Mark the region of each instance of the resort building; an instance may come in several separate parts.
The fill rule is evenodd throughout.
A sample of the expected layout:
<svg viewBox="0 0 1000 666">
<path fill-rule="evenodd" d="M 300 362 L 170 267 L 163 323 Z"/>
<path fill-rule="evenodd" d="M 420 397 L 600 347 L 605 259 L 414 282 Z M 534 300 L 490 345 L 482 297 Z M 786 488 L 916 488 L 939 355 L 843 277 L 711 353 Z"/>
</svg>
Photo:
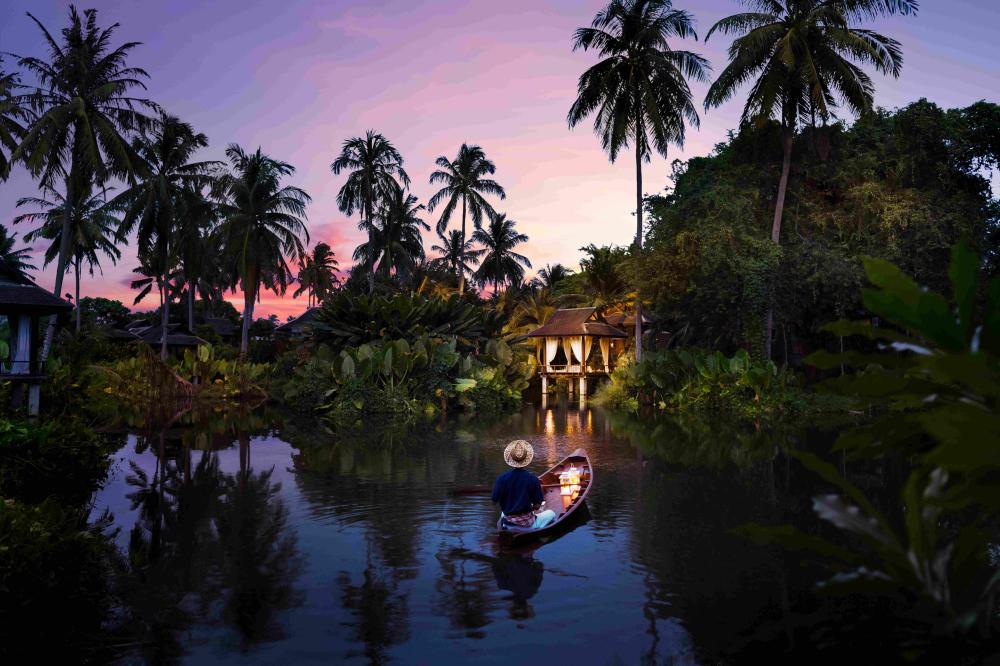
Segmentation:
<svg viewBox="0 0 1000 666">
<path fill-rule="evenodd" d="M 13 383 L 12 407 L 20 408 L 23 403 L 25 387 L 28 395 L 28 415 L 35 416 L 39 414 L 40 382 L 45 378 L 39 352 L 41 344 L 40 318 L 50 315 L 68 314 L 72 309 L 72 304 L 57 297 L 47 290 L 40 287 L 21 272 L 0 258 L 0 322 L 5 321 L 7 330 L 6 341 L 9 348 L 9 360 L 0 358 L 0 379 Z"/>
<path fill-rule="evenodd" d="M 276 327 L 274 332 L 279 336 L 295 339 L 300 339 L 308 336 L 311 332 L 318 315 L 322 311 L 322 307 L 316 306 L 308 309 L 300 316 Z"/>
<path fill-rule="evenodd" d="M 616 361 L 625 350 L 629 338 L 625 331 L 609 324 L 594 307 L 556 310 L 545 324 L 528 334 L 528 338 L 534 338 L 543 396 L 547 395 L 550 380 L 562 377 L 569 378 L 571 392 L 575 383 L 581 397 L 588 395 L 588 379 L 608 375 L 615 368 Z"/>
</svg>

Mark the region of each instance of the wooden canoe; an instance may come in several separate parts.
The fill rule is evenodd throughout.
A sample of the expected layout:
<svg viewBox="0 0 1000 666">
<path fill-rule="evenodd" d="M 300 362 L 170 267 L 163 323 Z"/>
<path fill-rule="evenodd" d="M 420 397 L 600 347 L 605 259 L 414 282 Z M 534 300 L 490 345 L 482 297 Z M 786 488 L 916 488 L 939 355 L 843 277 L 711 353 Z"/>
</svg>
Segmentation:
<svg viewBox="0 0 1000 666">
<path fill-rule="evenodd" d="M 538 529 L 504 526 L 501 519 L 496 523 L 501 544 L 510 545 L 522 543 L 532 539 L 555 533 L 564 526 L 584 503 L 593 484 L 594 474 L 591 462 L 586 452 L 582 449 L 578 449 L 539 476 L 542 485 L 544 504 L 543 509 L 551 509 L 557 513 L 556 519 L 548 525 Z M 581 470 L 580 491 L 575 500 L 560 494 L 559 474 L 573 466 Z"/>
</svg>

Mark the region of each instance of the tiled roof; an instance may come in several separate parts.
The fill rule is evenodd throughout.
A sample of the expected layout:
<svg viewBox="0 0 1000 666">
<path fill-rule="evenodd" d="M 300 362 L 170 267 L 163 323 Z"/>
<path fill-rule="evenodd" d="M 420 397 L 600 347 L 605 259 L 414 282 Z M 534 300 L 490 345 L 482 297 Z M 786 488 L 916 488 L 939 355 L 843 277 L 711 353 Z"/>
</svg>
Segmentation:
<svg viewBox="0 0 1000 666">
<path fill-rule="evenodd" d="M 600 320 L 595 307 L 582 308 L 564 309 L 555 311 L 543 326 L 529 333 L 527 337 L 543 337 L 576 336 L 583 335 L 597 337 L 626 338 L 626 333 Z"/>
<path fill-rule="evenodd" d="M 71 310 L 73 305 L 36 284 L 29 278 L 0 258 L 0 314 L 15 314 L 19 313 L 42 314 L 53 314 L 63 311 Z"/>
</svg>

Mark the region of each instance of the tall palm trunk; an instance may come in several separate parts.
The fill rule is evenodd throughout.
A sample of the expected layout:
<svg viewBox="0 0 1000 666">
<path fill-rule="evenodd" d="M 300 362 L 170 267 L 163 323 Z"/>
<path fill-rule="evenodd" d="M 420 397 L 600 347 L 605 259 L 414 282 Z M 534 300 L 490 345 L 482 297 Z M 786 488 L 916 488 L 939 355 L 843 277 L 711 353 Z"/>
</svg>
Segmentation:
<svg viewBox="0 0 1000 666">
<path fill-rule="evenodd" d="M 160 283 L 160 290 L 161 310 L 162 314 L 161 321 L 161 349 L 160 354 L 161 360 L 165 362 L 168 358 L 167 335 L 169 324 L 169 313 L 170 299 L 168 290 L 169 286 L 164 278 Z"/>
<path fill-rule="evenodd" d="M 81 281 L 80 274 L 80 256 L 75 257 L 75 298 L 74 302 L 76 311 L 76 320 L 75 324 L 76 328 L 76 333 L 79 334 L 81 330 L 81 316 L 80 293 L 80 285 Z"/>
<path fill-rule="evenodd" d="M 187 300 L 188 318 L 187 316 L 188 322 L 189 332 L 194 333 L 194 294 L 196 282 L 195 280 L 190 280 L 188 286 Z"/>
<path fill-rule="evenodd" d="M 57 268 L 53 293 L 56 297 L 61 298 L 64 275 L 66 271 L 69 258 L 70 246 L 70 236 L 72 229 L 72 213 L 74 206 L 74 198 L 73 183 L 76 172 L 75 158 L 66 181 L 66 194 L 64 202 L 64 211 L 59 253 L 57 261 Z M 40 356 L 39 363 L 43 365 L 47 359 L 53 342 L 57 320 L 57 315 L 50 315 L 45 337 Z"/>
<path fill-rule="evenodd" d="M 789 176 L 792 151 L 793 135 L 793 128 L 787 123 L 782 132 L 783 156 L 783 162 L 772 227 L 771 239 L 776 245 L 780 245 L 780 234 L 784 204 Z M 769 290 L 768 300 L 768 309 L 766 314 L 764 352 L 765 358 L 771 359 L 774 306 L 773 284 Z"/>
<path fill-rule="evenodd" d="M 637 222 L 635 244 L 637 253 L 641 251 L 642 247 L 643 216 L 642 205 L 642 168 L 640 142 L 637 136 L 636 147 L 636 218 Z M 642 352 L 642 305 L 637 284 L 635 310 L 635 353 L 637 361 L 641 360 Z"/>
<path fill-rule="evenodd" d="M 373 247 L 372 218 L 372 211 L 373 205 L 371 188 L 369 187 L 368 197 L 365 214 L 369 229 L 368 234 L 369 260 L 370 264 L 367 277 L 369 289 L 369 294 L 373 294 L 375 286 L 375 261 L 374 254 L 370 251 Z"/>
<path fill-rule="evenodd" d="M 462 262 L 461 259 L 461 254 L 463 253 L 466 240 L 466 198 L 463 194 L 462 203 L 462 219 L 461 242 L 459 250 L 459 266 L 458 270 L 459 284 L 459 293 L 460 295 L 464 294 L 465 280 L 464 271 L 461 267 Z"/>
<path fill-rule="evenodd" d="M 254 302 L 256 297 L 257 281 L 255 273 L 244 280 L 244 307 L 241 337 L 240 356 L 240 361 L 245 361 L 248 355 L 249 341 L 249 328 L 253 318 Z"/>
</svg>

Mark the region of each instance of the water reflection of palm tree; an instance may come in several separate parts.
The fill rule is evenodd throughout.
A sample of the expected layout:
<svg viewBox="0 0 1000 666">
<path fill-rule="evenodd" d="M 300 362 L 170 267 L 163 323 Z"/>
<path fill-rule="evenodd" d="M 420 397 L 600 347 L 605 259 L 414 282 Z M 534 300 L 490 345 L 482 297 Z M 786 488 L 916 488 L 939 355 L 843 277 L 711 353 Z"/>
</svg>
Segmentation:
<svg viewBox="0 0 1000 666">
<path fill-rule="evenodd" d="M 370 542 L 367 549 L 366 565 L 359 585 L 353 584 L 349 573 L 343 570 L 336 579 L 341 593 L 341 605 L 353 617 L 354 640 L 364 644 L 364 654 L 370 664 L 382 664 L 387 662 L 387 648 L 402 643 L 409 639 L 408 614 L 408 594 L 398 592 L 398 580 L 391 574 L 387 575 L 377 563 Z"/>
<path fill-rule="evenodd" d="M 157 456 L 152 476 L 133 462 L 127 482 L 135 488 L 128 496 L 140 514 L 129 542 L 129 569 L 122 585 L 124 605 L 132 621 L 127 628 L 131 640 L 144 646 L 146 660 L 156 662 L 173 661 L 183 653 L 179 635 L 194 622 L 212 620 L 221 600 L 222 620 L 236 628 L 244 650 L 255 643 L 280 637 L 276 614 L 301 602 L 301 593 L 293 588 L 302 567 L 295 536 L 288 526 L 288 511 L 279 497 L 280 485 L 271 481 L 271 470 L 255 474 L 249 467 L 249 435 L 244 428 L 246 419 L 222 422 L 222 430 L 234 433 L 241 444 L 239 473 L 227 476 L 221 469 L 217 452 L 203 450 L 199 462 L 190 470 L 190 446 L 167 447 L 168 429 L 160 420 L 157 434 L 137 439 L 137 450 L 144 448 L 149 440 L 156 442 Z M 176 434 L 181 443 L 188 444 L 180 433 Z M 204 432 L 204 426 L 195 424 L 194 429 Z M 179 460 L 170 460 L 172 451 Z"/>
<path fill-rule="evenodd" d="M 236 482 L 227 476 L 225 492 L 216 521 L 223 558 L 220 564 L 225 593 L 223 619 L 239 632 L 243 651 L 255 644 L 284 637 L 276 618 L 277 612 L 301 604 L 302 594 L 292 586 L 302 571 L 302 557 L 297 548 L 297 538 L 288 525 L 288 511 L 279 495 L 281 484 L 271 482 L 272 469 L 255 474 L 249 467 L 249 436 L 240 434 L 240 471 Z"/>
</svg>

